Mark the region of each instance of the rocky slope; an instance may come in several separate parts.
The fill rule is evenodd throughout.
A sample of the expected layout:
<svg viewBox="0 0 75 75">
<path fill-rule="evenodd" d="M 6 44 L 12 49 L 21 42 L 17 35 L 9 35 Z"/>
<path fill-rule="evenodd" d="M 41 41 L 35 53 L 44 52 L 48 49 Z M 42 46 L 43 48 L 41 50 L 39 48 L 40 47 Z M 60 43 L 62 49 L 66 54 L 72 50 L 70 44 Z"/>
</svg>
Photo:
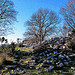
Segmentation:
<svg viewBox="0 0 75 75">
<path fill-rule="evenodd" d="M 3 65 L 4 66 L 2 71 L 1 72 L 3 71 L 5 73 L 9 72 L 10 75 L 40 75 L 44 74 L 41 72 L 45 72 L 49 73 L 53 72 L 55 73 L 57 72 L 62 74 L 64 72 L 69 72 L 73 74 L 74 73 L 75 75 L 75 57 L 74 48 L 73 51 L 67 43 L 67 41 L 71 41 L 73 37 L 71 33 L 70 33 L 65 37 L 55 37 L 45 41 L 40 45 L 39 45 L 35 47 L 34 48 L 32 52 L 31 51 L 27 52 L 23 51 L 16 51 L 15 50 L 14 55 L 10 55 L 14 57 L 15 61 L 13 62 L 9 61 L 5 61 Z M 33 74 L 30 74 L 31 73 Z"/>
</svg>

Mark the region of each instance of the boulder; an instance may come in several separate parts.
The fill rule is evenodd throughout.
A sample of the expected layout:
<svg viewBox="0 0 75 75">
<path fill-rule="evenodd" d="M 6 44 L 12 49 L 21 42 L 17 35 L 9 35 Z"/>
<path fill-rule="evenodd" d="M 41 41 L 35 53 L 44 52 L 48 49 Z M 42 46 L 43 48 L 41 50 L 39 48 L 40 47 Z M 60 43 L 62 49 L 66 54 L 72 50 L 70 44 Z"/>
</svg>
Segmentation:
<svg viewBox="0 0 75 75">
<path fill-rule="evenodd" d="M 55 68 L 54 67 L 52 64 L 49 69 L 51 70 Z"/>
</svg>

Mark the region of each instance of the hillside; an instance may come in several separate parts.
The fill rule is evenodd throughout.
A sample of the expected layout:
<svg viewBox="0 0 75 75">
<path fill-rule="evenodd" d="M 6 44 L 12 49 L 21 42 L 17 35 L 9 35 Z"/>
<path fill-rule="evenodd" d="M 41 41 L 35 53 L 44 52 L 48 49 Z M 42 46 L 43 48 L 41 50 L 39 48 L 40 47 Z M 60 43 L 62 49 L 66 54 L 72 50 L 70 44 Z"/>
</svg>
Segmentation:
<svg viewBox="0 0 75 75">
<path fill-rule="evenodd" d="M 71 34 L 73 33 L 70 33 L 65 36 L 67 37 L 54 37 L 45 41 L 40 45 L 35 46 L 33 50 L 34 51 L 27 51 L 29 52 L 19 50 L 15 51 L 14 50 L 14 54 L 10 54 L 8 55 L 11 59 L 11 57 L 14 59 L 10 60 L 7 60 L 2 63 L 4 64 L 0 66 L 2 67 L 1 69 L 1 73 L 3 73 L 3 75 L 7 75 L 5 74 L 10 75 L 8 74 L 13 75 L 44 75 L 42 74 L 47 75 L 58 74 L 62 75 L 63 74 L 67 74 L 71 75 L 75 74 L 75 51 L 74 44 L 75 46 L 75 41 L 73 41 L 74 39 L 73 40 L 74 36 Z M 72 46 L 71 44 L 72 42 Z"/>
</svg>

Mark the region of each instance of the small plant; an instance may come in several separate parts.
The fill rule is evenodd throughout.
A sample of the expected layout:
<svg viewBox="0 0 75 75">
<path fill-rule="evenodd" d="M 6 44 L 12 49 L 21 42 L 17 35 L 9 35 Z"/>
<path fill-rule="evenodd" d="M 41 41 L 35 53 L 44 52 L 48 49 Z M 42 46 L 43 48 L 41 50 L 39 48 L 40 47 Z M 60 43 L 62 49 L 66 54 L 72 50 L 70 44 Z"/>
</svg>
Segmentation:
<svg viewBox="0 0 75 75">
<path fill-rule="evenodd" d="M 12 42 L 9 47 L 10 48 L 11 48 L 12 53 L 14 53 L 16 45 L 14 42 Z"/>
</svg>

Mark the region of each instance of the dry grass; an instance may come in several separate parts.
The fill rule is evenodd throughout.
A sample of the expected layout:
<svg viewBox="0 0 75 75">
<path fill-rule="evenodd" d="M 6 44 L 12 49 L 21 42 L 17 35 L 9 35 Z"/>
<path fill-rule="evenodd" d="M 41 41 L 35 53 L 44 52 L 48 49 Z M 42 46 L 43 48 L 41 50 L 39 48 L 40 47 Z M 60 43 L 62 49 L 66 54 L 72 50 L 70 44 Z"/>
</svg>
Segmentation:
<svg viewBox="0 0 75 75">
<path fill-rule="evenodd" d="M 6 53 L 0 53 L 0 65 L 2 65 L 2 64 L 5 60 L 10 61 L 14 61 L 14 58 L 13 57 L 9 57 Z"/>
<path fill-rule="evenodd" d="M 25 51 L 30 51 L 28 50 L 32 51 L 33 50 L 32 47 L 27 47 L 29 48 L 25 48 Z"/>
<path fill-rule="evenodd" d="M 20 48 L 22 47 L 18 47 L 14 49 L 24 51 L 28 52 L 29 50 L 32 51 L 33 50 L 32 47 L 24 48 L 26 47 Z"/>
<path fill-rule="evenodd" d="M 0 53 L 0 65 L 2 65 L 2 63 L 6 60 L 7 56 L 7 54 L 5 53 Z"/>
</svg>

